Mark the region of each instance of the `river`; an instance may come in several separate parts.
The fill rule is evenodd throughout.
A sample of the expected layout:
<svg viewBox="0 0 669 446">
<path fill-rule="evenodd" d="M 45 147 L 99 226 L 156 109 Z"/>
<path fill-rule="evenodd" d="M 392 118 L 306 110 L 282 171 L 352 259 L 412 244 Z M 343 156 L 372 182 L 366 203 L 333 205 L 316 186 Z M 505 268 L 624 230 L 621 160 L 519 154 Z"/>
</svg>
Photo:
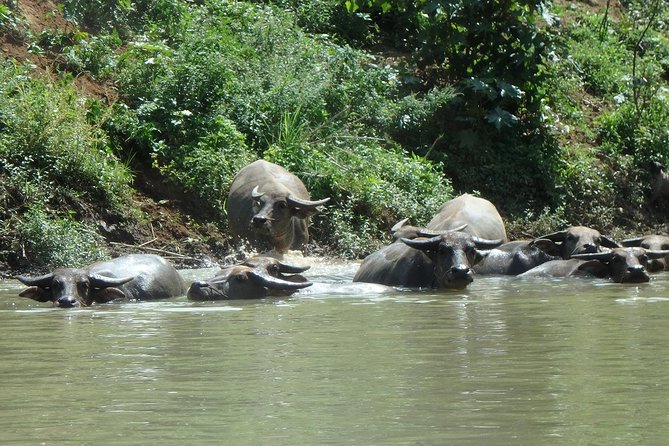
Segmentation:
<svg viewBox="0 0 669 446">
<path fill-rule="evenodd" d="M 631 285 L 579 279 L 522 279 L 507 277 L 478 277 L 466 291 L 384 292 L 349 285 L 358 264 L 320 261 L 306 275 L 317 285 L 287 299 L 193 303 L 182 297 L 170 301 L 113 303 L 80 309 L 59 309 L 16 296 L 23 286 L 12 280 L 0 282 L 0 377 L 0 439 L 7 445 L 351 445 L 664 445 L 669 434 L 669 273 L 655 274 L 649 284 Z M 215 270 L 182 271 L 188 280 L 207 277 Z"/>
</svg>

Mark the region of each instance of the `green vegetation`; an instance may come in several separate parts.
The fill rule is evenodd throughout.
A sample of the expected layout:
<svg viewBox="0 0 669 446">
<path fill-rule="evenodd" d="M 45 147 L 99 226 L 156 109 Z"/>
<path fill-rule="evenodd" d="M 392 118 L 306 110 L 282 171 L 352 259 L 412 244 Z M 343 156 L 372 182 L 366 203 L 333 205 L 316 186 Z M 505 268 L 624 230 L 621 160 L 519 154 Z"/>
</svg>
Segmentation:
<svg viewBox="0 0 669 446">
<path fill-rule="evenodd" d="M 191 198 L 205 222 L 226 231 L 225 198 L 235 172 L 254 159 L 264 158 L 282 165 L 301 177 L 315 198 L 332 197 L 331 204 L 315 218 L 312 232 L 317 245 L 335 255 L 358 258 L 388 241 L 387 228 L 406 216 L 415 224 L 425 223 L 440 204 L 458 192 L 475 192 L 494 201 L 506 216 L 512 234 L 539 234 L 569 224 L 583 224 L 618 233 L 646 230 L 662 223 L 664 215 L 645 207 L 649 161 L 669 162 L 669 60 L 668 9 L 664 1 L 600 2 L 598 8 L 577 2 L 559 2 L 550 9 L 539 0 L 384 1 L 294 0 L 184 2 L 177 0 L 66 0 L 60 3 L 72 27 L 21 34 L 31 52 L 58 59 L 60 71 L 39 77 L 28 68 L 4 62 L 0 68 L 0 164 L 3 225 L 0 229 L 0 261 L 20 246 L 29 246 L 28 259 L 48 264 L 75 260 L 49 252 L 75 250 L 96 240 L 79 237 L 70 247 L 56 241 L 59 233 L 90 234 L 91 209 L 128 213 L 132 168 L 139 174 L 149 166 Z M 120 98 L 112 103 L 77 97 L 72 80 L 79 75 L 115 84 Z M 8 34 L 26 29 L 14 11 L 0 8 L 0 28 Z M 44 231 L 44 248 L 38 248 L 38 219 L 61 229 Z"/>
</svg>

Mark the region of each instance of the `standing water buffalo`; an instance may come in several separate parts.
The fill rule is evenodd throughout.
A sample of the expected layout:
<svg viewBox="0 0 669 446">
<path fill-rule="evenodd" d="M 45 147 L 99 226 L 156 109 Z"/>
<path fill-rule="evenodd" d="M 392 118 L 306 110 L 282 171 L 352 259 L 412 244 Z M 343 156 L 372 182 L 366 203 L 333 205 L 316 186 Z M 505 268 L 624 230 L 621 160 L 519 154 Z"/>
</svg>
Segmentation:
<svg viewBox="0 0 669 446">
<path fill-rule="evenodd" d="M 465 194 L 444 204 L 425 230 L 414 231 L 418 237 L 413 239 L 405 238 L 400 239 L 403 244 L 394 243 L 375 252 L 366 257 L 353 278 L 353 282 L 364 282 L 379 283 L 385 285 L 418 288 L 428 287 L 462 289 L 473 281 L 471 267 L 482 259 L 479 249 L 489 249 L 500 245 L 507 238 L 503 222 L 494 206 L 488 201 Z M 431 233 L 435 236 L 429 238 L 420 237 Z"/>
<path fill-rule="evenodd" d="M 292 249 L 301 249 L 308 241 L 308 219 L 317 212 L 317 207 L 326 203 L 330 198 L 312 202 L 303 183 L 294 175 L 278 165 L 262 160 L 257 160 L 239 171 L 232 183 L 226 206 L 230 229 L 233 234 L 247 240 L 256 248 L 273 249 L 279 252 L 285 252 Z"/>
<path fill-rule="evenodd" d="M 306 271 L 310 267 L 300 267 L 285 264 L 273 258 L 260 256 L 249 259 L 241 264 L 227 267 L 218 272 L 215 277 L 193 282 L 187 293 L 188 299 L 193 301 L 247 299 L 268 297 L 289 296 L 298 290 L 313 285 L 298 273 Z"/>
<path fill-rule="evenodd" d="M 634 247 L 636 248 L 614 248 L 607 252 L 576 254 L 569 260 L 556 260 L 547 262 L 532 269 L 520 275 L 520 277 L 537 276 L 569 277 L 582 276 L 608 277 L 616 283 L 643 283 L 651 280 L 645 267 L 650 259 L 663 257 L 669 255 L 669 251 L 654 251 Z"/>
<path fill-rule="evenodd" d="M 573 226 L 564 230 L 542 236 L 539 238 L 548 239 L 560 245 L 560 256 L 564 259 L 570 259 L 574 254 L 593 253 L 601 251 L 601 247 L 612 248 L 621 247 L 618 243 L 606 237 L 601 235 L 599 231 L 588 227 L 580 226 Z"/>
<path fill-rule="evenodd" d="M 642 237 L 627 239 L 622 241 L 621 244 L 626 247 L 640 247 L 649 250 L 659 251 L 660 250 L 669 250 L 669 236 L 663 235 L 647 235 Z M 669 257 L 663 257 L 661 258 L 651 259 L 647 267 L 648 271 L 655 272 L 665 270 L 669 270 Z"/>
<path fill-rule="evenodd" d="M 520 240 L 505 243 L 498 247 L 490 250 L 480 262 L 474 266 L 474 272 L 478 274 L 485 275 L 497 274 L 500 275 L 518 275 L 548 261 L 560 259 L 558 246 L 550 240 L 546 239 L 536 239 L 534 240 Z"/>
<path fill-rule="evenodd" d="M 52 302 L 59 307 L 88 306 L 94 303 L 104 303 L 117 299 L 141 300 L 162 299 L 185 295 L 186 286 L 182 278 L 171 263 L 159 256 L 148 254 L 131 254 L 108 261 L 96 262 L 84 268 L 59 268 L 48 274 L 38 277 L 16 276 L 18 280 L 29 287 L 18 295 L 42 302 Z"/>
</svg>

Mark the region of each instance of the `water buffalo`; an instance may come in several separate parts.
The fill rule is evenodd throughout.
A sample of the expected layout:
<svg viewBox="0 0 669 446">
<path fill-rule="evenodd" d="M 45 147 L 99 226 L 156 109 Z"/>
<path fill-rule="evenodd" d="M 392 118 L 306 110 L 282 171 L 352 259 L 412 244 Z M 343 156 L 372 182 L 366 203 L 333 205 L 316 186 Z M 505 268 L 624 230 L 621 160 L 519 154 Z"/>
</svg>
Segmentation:
<svg viewBox="0 0 669 446">
<path fill-rule="evenodd" d="M 621 244 L 626 247 L 640 247 L 648 250 L 652 250 L 656 251 L 661 250 L 669 250 L 669 236 L 663 235 L 648 235 L 640 237 L 623 240 Z M 669 270 L 669 257 L 650 259 L 647 267 L 648 271 L 655 272 L 665 270 Z"/>
<path fill-rule="evenodd" d="M 487 200 L 473 196 L 469 194 L 463 194 L 447 202 L 441 206 L 437 213 L 426 226 L 426 229 L 439 231 L 450 230 L 456 230 L 462 227 L 462 231 L 470 234 L 475 237 L 483 239 L 507 241 L 507 236 L 503 220 L 494 205 Z"/>
<path fill-rule="evenodd" d="M 518 275 L 518 277 L 593 277 L 604 278 L 607 274 L 607 269 L 605 264 L 597 260 L 584 260 L 572 258 L 566 260 L 562 259 L 552 260 L 539 265 L 525 272 Z"/>
<path fill-rule="evenodd" d="M 84 268 L 59 268 L 48 274 L 38 277 L 16 276 L 18 280 L 29 287 L 18 295 L 42 302 L 52 302 L 58 307 L 89 306 L 93 303 L 104 303 L 117 299 L 141 300 L 162 299 L 185 295 L 186 286 L 182 278 L 171 263 L 159 256 L 148 254 L 131 254 L 108 261 L 96 262 Z"/>
<path fill-rule="evenodd" d="M 364 259 L 353 280 L 357 282 L 368 282 L 394 286 L 417 288 L 429 287 L 434 288 L 464 288 L 473 280 L 471 267 L 483 258 L 478 249 L 488 249 L 498 246 L 506 240 L 506 233 L 503 221 L 494 205 L 488 201 L 468 194 L 464 194 L 444 203 L 424 229 L 412 227 L 402 229 L 405 221 L 398 223 L 394 228 L 395 234 L 401 231 L 409 237 L 399 238 L 403 244 L 395 243 L 371 254 Z"/>
<path fill-rule="evenodd" d="M 263 160 L 257 160 L 239 171 L 233 180 L 226 204 L 226 209 L 231 233 L 249 241 L 254 248 L 273 249 L 279 252 L 285 252 L 292 249 L 300 249 L 305 246 L 309 239 L 308 228 L 308 219 L 317 212 L 317 207 L 326 203 L 329 198 L 311 202 L 309 194 L 301 180 L 282 167 Z"/>
<path fill-rule="evenodd" d="M 505 243 L 498 247 L 490 250 L 479 263 L 474 266 L 474 272 L 483 275 L 518 275 L 548 261 L 560 259 L 559 250 L 556 244 L 550 240 L 546 239 L 536 239 L 534 240 L 522 240 L 509 242 Z"/>
<path fill-rule="evenodd" d="M 404 244 L 394 243 L 375 252 L 366 257 L 353 278 L 353 282 L 367 282 L 393 286 L 416 288 L 441 288 L 462 289 L 473 281 L 472 266 L 482 259 L 479 249 L 489 249 L 500 245 L 502 240 L 493 240 L 481 239 L 461 231 L 451 231 L 431 238 L 400 239 Z"/>
<path fill-rule="evenodd" d="M 564 259 L 570 259 L 574 254 L 593 253 L 601 251 L 601 247 L 612 248 L 621 247 L 618 243 L 606 237 L 601 235 L 599 231 L 588 227 L 580 226 L 573 226 L 561 231 L 541 236 L 542 239 L 548 239 L 560 245 L 560 256 Z"/>
<path fill-rule="evenodd" d="M 654 251 L 636 248 L 615 248 L 607 252 L 576 254 L 569 260 L 556 260 L 547 262 L 523 273 L 518 277 L 539 276 L 565 277 L 584 276 L 607 277 L 618 283 L 641 283 L 650 281 L 649 276 L 645 267 L 650 259 L 662 257 L 669 255 L 669 251 Z"/>
<path fill-rule="evenodd" d="M 270 297 L 288 296 L 303 288 L 313 285 L 298 273 L 306 271 L 310 267 L 301 267 L 288 265 L 269 257 L 254 257 L 241 264 L 227 267 L 218 272 L 215 277 L 193 282 L 187 292 L 188 299 L 193 301 L 247 299 Z"/>
</svg>

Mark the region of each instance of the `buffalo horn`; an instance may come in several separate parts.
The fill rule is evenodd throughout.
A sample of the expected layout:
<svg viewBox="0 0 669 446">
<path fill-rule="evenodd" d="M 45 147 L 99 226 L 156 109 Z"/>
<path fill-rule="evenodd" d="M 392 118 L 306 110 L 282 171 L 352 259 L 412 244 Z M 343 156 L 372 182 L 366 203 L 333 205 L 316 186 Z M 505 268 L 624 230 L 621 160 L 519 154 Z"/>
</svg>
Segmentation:
<svg viewBox="0 0 669 446">
<path fill-rule="evenodd" d="M 405 218 L 396 223 L 391 229 L 391 233 L 392 231 L 393 233 L 397 231 L 401 228 L 408 222 L 409 218 Z"/>
<path fill-rule="evenodd" d="M 91 274 L 90 279 L 91 285 L 97 288 L 102 288 L 115 286 L 119 286 L 128 282 L 134 279 L 134 276 L 125 277 L 117 278 L 105 276 L 98 274 Z"/>
<path fill-rule="evenodd" d="M 264 194 L 264 192 L 259 192 L 259 186 L 256 185 L 252 191 L 252 198 L 256 199 L 262 197 Z"/>
<path fill-rule="evenodd" d="M 669 256 L 669 250 L 646 250 L 646 253 L 650 259 L 656 259 L 663 258 Z"/>
<path fill-rule="evenodd" d="M 608 248 L 617 248 L 621 247 L 621 245 L 617 243 L 617 242 L 607 237 L 602 235 L 601 238 L 601 245 Z"/>
<path fill-rule="evenodd" d="M 442 240 L 441 236 L 437 236 L 427 239 L 415 239 L 401 238 L 402 242 L 411 247 L 416 249 L 425 250 L 433 250 L 438 248 Z"/>
<path fill-rule="evenodd" d="M 30 277 L 21 275 L 14 277 L 19 281 L 28 286 L 35 286 L 43 288 L 50 286 L 52 282 L 54 276 L 53 272 L 48 274 L 36 277 Z"/>
<path fill-rule="evenodd" d="M 634 238 L 626 239 L 621 242 L 622 246 L 627 247 L 640 247 L 643 239 L 643 237 L 638 237 Z"/>
<path fill-rule="evenodd" d="M 310 208 L 314 208 L 318 206 L 323 205 L 331 199 L 329 197 L 324 199 L 315 201 L 299 199 L 291 195 L 287 196 L 287 202 L 290 206 L 295 207 Z"/>
<path fill-rule="evenodd" d="M 472 238 L 477 247 L 478 248 L 485 249 L 489 249 L 494 248 L 502 244 L 504 240 L 498 239 L 484 239 L 476 237 Z"/>
<path fill-rule="evenodd" d="M 279 262 L 277 264 L 279 272 L 289 274 L 295 274 L 304 272 L 311 268 L 309 267 L 311 266 L 306 266 L 304 267 L 295 265 L 291 265 Z"/>
<path fill-rule="evenodd" d="M 462 225 L 451 229 L 441 230 L 433 230 L 425 228 L 422 228 L 417 231 L 417 234 L 422 237 L 433 237 L 446 234 L 453 232 L 457 232 L 462 231 L 469 225 L 464 224 Z"/>
<path fill-rule="evenodd" d="M 264 286 L 271 289 L 286 290 L 295 290 L 305 288 L 310 286 L 313 284 L 310 282 L 293 282 L 276 278 L 264 273 L 254 270 L 248 272 L 248 276 L 252 278 Z"/>
<path fill-rule="evenodd" d="M 579 254 L 575 254 L 571 255 L 572 258 L 586 260 L 596 260 L 607 261 L 612 258 L 614 254 L 611 250 L 607 252 L 585 253 Z"/>
</svg>

